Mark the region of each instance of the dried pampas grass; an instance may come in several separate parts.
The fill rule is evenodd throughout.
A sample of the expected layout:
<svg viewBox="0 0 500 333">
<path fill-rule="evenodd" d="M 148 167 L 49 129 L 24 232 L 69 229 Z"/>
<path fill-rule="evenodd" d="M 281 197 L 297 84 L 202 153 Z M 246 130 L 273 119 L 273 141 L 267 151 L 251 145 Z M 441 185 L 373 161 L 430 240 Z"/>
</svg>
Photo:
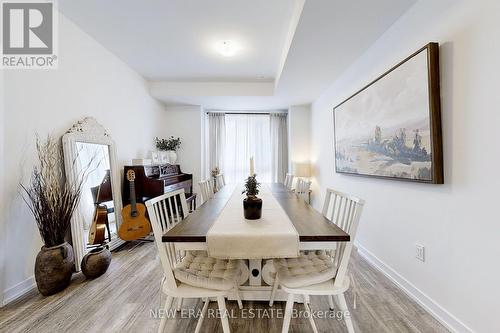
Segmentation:
<svg viewBox="0 0 500 333">
<path fill-rule="evenodd" d="M 50 247 L 62 244 L 65 240 L 65 234 L 70 224 L 71 218 L 75 210 L 79 203 L 82 188 L 87 178 L 90 164 L 84 167 L 73 184 L 69 184 L 65 176 L 64 169 L 64 162 L 61 144 L 60 140 L 48 135 L 45 141 L 41 141 L 36 135 L 36 147 L 38 160 L 38 164 L 34 167 L 29 184 L 27 185 L 20 184 L 23 194 L 23 198 L 31 211 L 36 221 L 40 234 L 45 246 Z"/>
</svg>

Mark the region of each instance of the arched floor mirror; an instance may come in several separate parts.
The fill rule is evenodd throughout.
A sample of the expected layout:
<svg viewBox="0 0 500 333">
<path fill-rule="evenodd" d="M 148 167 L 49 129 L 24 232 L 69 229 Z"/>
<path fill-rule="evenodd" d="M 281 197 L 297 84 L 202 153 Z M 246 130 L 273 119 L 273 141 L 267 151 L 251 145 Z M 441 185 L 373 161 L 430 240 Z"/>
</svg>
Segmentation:
<svg viewBox="0 0 500 333">
<path fill-rule="evenodd" d="M 87 173 L 81 195 L 80 203 L 73 216 L 71 223 L 71 235 L 75 258 L 75 267 L 79 272 L 81 261 L 85 254 L 93 248 L 104 243 L 108 244 L 111 250 L 121 245 L 123 241 L 118 237 L 117 231 L 121 222 L 121 213 L 122 205 L 120 179 L 120 174 L 116 160 L 116 148 L 114 142 L 104 128 L 93 118 L 87 117 L 73 125 L 62 138 L 65 163 L 66 177 L 70 183 L 75 183 L 83 173 Z"/>
</svg>

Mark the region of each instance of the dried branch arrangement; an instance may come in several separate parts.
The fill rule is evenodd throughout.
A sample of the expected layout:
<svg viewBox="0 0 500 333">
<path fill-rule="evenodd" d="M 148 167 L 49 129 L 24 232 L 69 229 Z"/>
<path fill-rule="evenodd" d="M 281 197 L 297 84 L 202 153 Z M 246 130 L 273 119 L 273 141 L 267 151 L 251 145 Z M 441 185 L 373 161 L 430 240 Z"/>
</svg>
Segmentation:
<svg viewBox="0 0 500 333">
<path fill-rule="evenodd" d="M 71 218 L 79 202 L 83 186 L 88 176 L 89 172 L 90 164 L 82 167 L 74 183 L 70 184 L 67 180 L 64 173 L 64 160 L 60 141 L 49 135 L 44 142 L 37 135 L 36 140 L 36 146 L 38 161 L 33 170 L 29 184 L 27 185 L 20 184 L 23 194 L 23 198 L 31 211 L 36 221 L 40 234 L 45 246 L 50 247 L 64 243 L 65 234 L 70 224 Z"/>
</svg>

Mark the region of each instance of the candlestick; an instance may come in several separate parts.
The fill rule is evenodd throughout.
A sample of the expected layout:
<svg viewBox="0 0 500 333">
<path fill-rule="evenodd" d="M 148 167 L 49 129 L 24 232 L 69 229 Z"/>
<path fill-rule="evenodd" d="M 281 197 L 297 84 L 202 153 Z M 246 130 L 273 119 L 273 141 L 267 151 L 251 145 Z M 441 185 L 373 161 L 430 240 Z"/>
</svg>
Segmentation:
<svg viewBox="0 0 500 333">
<path fill-rule="evenodd" d="M 253 156 L 251 157 L 250 158 L 250 176 L 254 176 L 255 172 L 254 171 L 254 160 Z"/>
</svg>

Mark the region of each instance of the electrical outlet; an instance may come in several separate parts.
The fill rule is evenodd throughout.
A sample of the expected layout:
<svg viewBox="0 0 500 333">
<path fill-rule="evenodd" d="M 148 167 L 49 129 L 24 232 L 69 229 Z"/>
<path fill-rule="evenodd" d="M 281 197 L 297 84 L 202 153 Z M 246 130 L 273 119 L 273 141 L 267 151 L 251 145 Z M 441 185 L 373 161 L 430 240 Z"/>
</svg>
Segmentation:
<svg viewBox="0 0 500 333">
<path fill-rule="evenodd" d="M 421 261 L 424 262 L 425 262 L 425 249 L 423 245 L 417 244 L 416 245 L 416 258 Z"/>
</svg>

